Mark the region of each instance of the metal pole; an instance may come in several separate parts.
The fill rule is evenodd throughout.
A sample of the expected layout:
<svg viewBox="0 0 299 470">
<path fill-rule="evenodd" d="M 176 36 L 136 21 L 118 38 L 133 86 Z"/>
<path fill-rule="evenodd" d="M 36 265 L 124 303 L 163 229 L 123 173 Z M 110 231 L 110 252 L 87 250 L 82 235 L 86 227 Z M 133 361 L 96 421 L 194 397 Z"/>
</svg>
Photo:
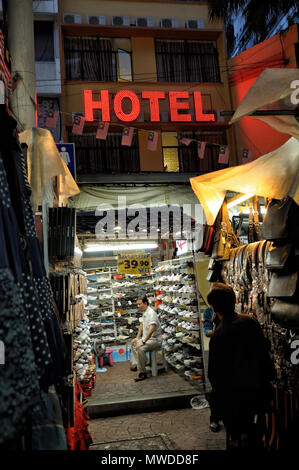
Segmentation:
<svg viewBox="0 0 299 470">
<path fill-rule="evenodd" d="M 8 43 L 11 56 L 12 76 L 17 72 L 22 77 L 12 95 L 11 104 L 12 111 L 23 129 L 27 129 L 37 127 L 36 98 L 35 61 L 33 4 L 32 0 L 8 0 L 7 5 L 8 29 Z"/>
<path fill-rule="evenodd" d="M 247 116 L 266 116 L 285 115 L 291 115 L 298 116 L 299 118 L 299 110 L 297 109 L 289 109 L 287 110 L 258 110 L 251 113 Z M 221 111 L 220 114 L 222 116 L 233 116 L 235 112 L 236 111 Z"/>
</svg>

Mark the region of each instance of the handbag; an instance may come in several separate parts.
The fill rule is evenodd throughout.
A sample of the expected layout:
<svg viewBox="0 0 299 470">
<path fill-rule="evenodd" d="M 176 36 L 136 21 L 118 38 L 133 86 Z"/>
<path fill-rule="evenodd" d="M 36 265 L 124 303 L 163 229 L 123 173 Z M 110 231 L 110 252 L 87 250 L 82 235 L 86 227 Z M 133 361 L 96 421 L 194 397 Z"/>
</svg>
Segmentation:
<svg viewBox="0 0 299 470">
<path fill-rule="evenodd" d="M 293 297 L 296 293 L 298 281 L 298 270 L 291 273 L 284 270 L 277 272 L 273 272 L 270 281 L 268 288 L 267 297 Z"/>
<path fill-rule="evenodd" d="M 263 232 L 264 238 L 271 241 L 278 240 L 286 240 L 293 241 L 298 243 L 299 225 L 299 208 L 290 196 L 288 196 L 281 200 L 273 199 L 268 206 L 264 219 L 263 226 Z"/>
<path fill-rule="evenodd" d="M 209 237 L 211 229 L 212 226 L 205 224 L 203 224 L 201 234 L 199 230 L 195 232 L 194 247 L 194 251 L 198 252 L 205 252 L 207 247 Z"/>
<path fill-rule="evenodd" d="M 285 327 L 292 328 L 299 328 L 299 306 L 298 302 L 296 303 L 287 302 L 283 300 L 276 300 L 271 307 L 271 314 L 273 321 Z"/>
<path fill-rule="evenodd" d="M 215 233 L 213 243 L 213 247 L 211 256 L 213 259 L 217 259 L 228 260 L 229 258 L 231 248 L 241 245 L 235 234 L 230 223 L 228 211 L 227 207 L 227 203 L 224 201 L 218 214 L 214 225 L 215 229 Z"/>
<path fill-rule="evenodd" d="M 283 269 L 286 265 L 291 253 L 292 249 L 292 245 L 290 243 L 278 246 L 273 242 L 271 242 L 267 252 L 265 264 L 266 269 L 273 270 L 279 270 Z"/>
</svg>

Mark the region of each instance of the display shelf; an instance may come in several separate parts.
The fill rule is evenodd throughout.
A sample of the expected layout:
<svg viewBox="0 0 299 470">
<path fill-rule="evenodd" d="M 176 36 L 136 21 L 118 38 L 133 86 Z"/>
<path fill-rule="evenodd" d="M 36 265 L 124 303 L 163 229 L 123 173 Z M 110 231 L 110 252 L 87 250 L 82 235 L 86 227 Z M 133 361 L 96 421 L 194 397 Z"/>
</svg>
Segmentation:
<svg viewBox="0 0 299 470">
<path fill-rule="evenodd" d="M 161 324 L 163 334 L 162 335 L 165 345 L 165 357 L 174 370 L 197 387 L 204 390 L 205 384 L 205 379 L 202 343 L 202 335 L 200 319 L 200 304 L 197 290 L 196 275 L 193 256 L 185 257 L 158 263 L 160 264 L 155 270 L 155 288 L 159 293 L 156 300 L 160 302 L 158 309 L 158 313 Z M 185 363 L 190 357 L 194 358 L 194 363 L 198 364 L 196 368 L 188 367 Z"/>
</svg>

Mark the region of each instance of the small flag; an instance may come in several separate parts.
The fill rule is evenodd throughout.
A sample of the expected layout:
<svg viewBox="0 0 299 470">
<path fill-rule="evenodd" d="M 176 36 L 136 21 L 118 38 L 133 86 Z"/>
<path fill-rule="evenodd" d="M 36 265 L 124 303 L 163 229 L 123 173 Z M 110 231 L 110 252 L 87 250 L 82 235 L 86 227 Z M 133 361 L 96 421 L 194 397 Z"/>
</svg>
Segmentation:
<svg viewBox="0 0 299 470">
<path fill-rule="evenodd" d="M 185 145 L 187 146 L 191 144 L 189 143 L 191 143 L 193 139 L 183 138 L 179 140 L 181 141 L 180 142 Z"/>
<path fill-rule="evenodd" d="M 47 113 L 47 117 L 45 123 L 46 127 L 55 128 L 56 128 L 56 126 L 58 118 L 58 111 L 56 110 L 57 111 L 52 110 L 48 110 Z"/>
<path fill-rule="evenodd" d="M 125 127 L 122 134 L 122 138 L 121 145 L 130 146 L 131 146 L 133 137 L 134 129 L 135 128 L 129 127 Z"/>
<path fill-rule="evenodd" d="M 216 116 L 217 122 L 225 122 L 225 120 L 224 116 L 221 116 L 220 114 L 222 110 L 216 110 Z"/>
<path fill-rule="evenodd" d="M 220 146 L 219 153 L 218 163 L 223 164 L 227 164 L 229 161 L 229 147 L 227 146 Z"/>
<path fill-rule="evenodd" d="M 109 123 L 100 122 L 98 126 L 97 132 L 96 134 L 96 138 L 99 139 L 106 140 L 109 127 Z"/>
<path fill-rule="evenodd" d="M 206 145 L 206 142 L 198 142 L 197 146 L 197 150 L 198 156 L 201 160 L 202 159 L 204 158 L 204 154 Z"/>
<path fill-rule="evenodd" d="M 82 134 L 85 122 L 85 117 L 79 115 L 75 115 L 74 120 L 73 128 L 72 129 L 72 133 L 75 134 L 80 135 Z"/>
<path fill-rule="evenodd" d="M 148 133 L 148 139 L 147 148 L 148 150 L 155 151 L 157 147 L 158 137 L 158 132 L 150 131 Z"/>
<path fill-rule="evenodd" d="M 250 162 L 251 160 L 252 155 L 252 151 L 248 149 L 242 149 L 242 159 L 246 161 L 246 162 Z"/>
</svg>

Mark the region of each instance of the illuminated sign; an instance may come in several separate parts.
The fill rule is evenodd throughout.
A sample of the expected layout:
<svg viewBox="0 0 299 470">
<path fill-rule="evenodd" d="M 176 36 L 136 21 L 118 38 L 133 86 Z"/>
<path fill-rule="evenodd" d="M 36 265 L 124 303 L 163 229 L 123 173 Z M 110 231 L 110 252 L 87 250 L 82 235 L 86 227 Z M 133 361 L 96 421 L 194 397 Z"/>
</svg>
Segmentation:
<svg viewBox="0 0 299 470">
<path fill-rule="evenodd" d="M 150 117 L 150 122 L 160 122 L 160 100 L 168 100 L 171 122 L 189 122 L 193 121 L 193 116 L 187 111 L 190 110 L 190 100 L 193 96 L 194 110 L 194 122 L 208 122 L 215 121 L 214 114 L 203 113 L 201 92 L 197 91 L 190 93 L 187 91 L 169 91 L 167 98 L 167 93 L 163 91 L 141 91 L 141 99 L 148 101 Z M 140 99 L 135 92 L 128 90 L 121 90 L 114 95 L 112 104 L 114 113 L 118 120 L 124 122 L 129 122 L 136 121 L 140 113 L 141 107 Z M 110 107 L 111 109 L 109 90 L 101 90 L 99 93 L 99 99 L 94 99 L 92 90 L 84 90 L 84 98 L 85 118 L 88 123 L 94 121 L 94 110 L 101 110 L 101 121 L 107 122 L 111 122 Z M 130 111 L 124 111 L 123 100 L 129 100 L 130 104 Z"/>
</svg>

